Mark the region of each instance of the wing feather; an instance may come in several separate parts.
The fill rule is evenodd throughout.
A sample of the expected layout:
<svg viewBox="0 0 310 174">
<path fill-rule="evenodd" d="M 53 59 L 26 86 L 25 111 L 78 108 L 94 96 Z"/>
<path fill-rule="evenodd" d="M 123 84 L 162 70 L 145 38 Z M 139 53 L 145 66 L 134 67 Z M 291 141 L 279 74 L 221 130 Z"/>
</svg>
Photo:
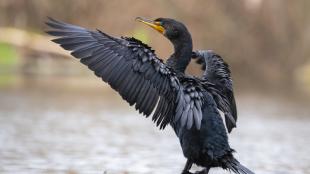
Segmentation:
<svg viewBox="0 0 310 174">
<path fill-rule="evenodd" d="M 205 70 L 202 79 L 206 80 L 214 85 L 208 84 L 210 88 L 209 88 L 216 102 L 218 109 L 224 113 L 225 117 L 225 121 L 228 132 L 230 132 L 236 126 L 237 116 L 237 110 L 234 96 L 233 91 L 232 83 L 231 74 L 228 64 L 223 61 L 222 57 L 210 50 L 205 51 L 195 51 L 193 56 L 197 59 L 197 63 L 202 65 L 202 69 Z"/>
<path fill-rule="evenodd" d="M 202 114 L 201 110 L 203 99 L 200 93 L 195 90 L 195 83 L 187 83 L 187 80 L 191 81 L 192 78 L 177 74 L 174 70 L 162 62 L 155 54 L 153 50 L 142 42 L 133 38 L 115 38 L 106 34 L 99 30 L 93 31 L 77 26 L 60 22 L 50 18 L 46 24 L 52 29 L 46 33 L 58 37 L 52 41 L 58 44 L 65 49 L 71 51 L 71 55 L 77 58 L 98 76 L 120 94 L 123 99 L 127 101 L 130 105 L 135 105 L 136 110 L 148 117 L 154 112 L 152 119 L 162 130 L 168 124 L 177 122 L 190 130 L 195 124 L 197 129 L 200 129 Z M 180 81 L 180 77 L 186 79 Z"/>
</svg>

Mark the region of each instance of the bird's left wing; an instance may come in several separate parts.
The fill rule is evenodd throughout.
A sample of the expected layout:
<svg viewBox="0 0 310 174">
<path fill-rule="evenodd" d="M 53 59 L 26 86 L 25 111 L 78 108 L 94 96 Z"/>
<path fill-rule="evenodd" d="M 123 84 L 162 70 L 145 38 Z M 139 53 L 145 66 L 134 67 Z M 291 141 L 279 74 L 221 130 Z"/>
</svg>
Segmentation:
<svg viewBox="0 0 310 174">
<path fill-rule="evenodd" d="M 175 72 L 165 64 L 155 55 L 154 51 L 140 41 L 133 38 L 114 38 L 100 31 L 91 31 L 81 27 L 57 21 L 50 18 L 46 24 L 52 29 L 46 33 L 59 37 L 52 41 L 59 44 L 65 49 L 70 51 L 73 56 L 77 58 L 90 69 L 99 77 L 110 85 L 115 90 L 131 105 L 135 105 L 135 108 L 148 117 L 153 113 L 153 121 L 163 129 L 168 124 L 177 121 L 183 122 L 181 124 L 190 128 L 194 125 L 199 129 L 201 120 L 201 108 L 197 111 L 193 112 L 193 106 L 189 106 L 193 101 L 200 100 L 200 98 L 190 97 L 190 93 L 186 92 L 186 88 L 180 82 Z M 179 113 L 183 119 L 175 118 L 177 108 L 185 108 Z"/>
<path fill-rule="evenodd" d="M 210 91 L 213 92 L 213 98 L 215 99 L 217 106 L 225 115 L 225 121 L 228 132 L 230 132 L 236 126 L 237 116 L 237 110 L 234 96 L 233 91 L 232 83 L 231 74 L 228 64 L 223 60 L 221 56 L 215 53 L 211 50 L 201 50 L 193 52 L 193 58 L 197 59 L 197 63 L 202 65 L 202 69 L 204 70 L 204 75 L 203 73 L 202 79 L 206 80 L 215 85 L 211 85 Z"/>
</svg>

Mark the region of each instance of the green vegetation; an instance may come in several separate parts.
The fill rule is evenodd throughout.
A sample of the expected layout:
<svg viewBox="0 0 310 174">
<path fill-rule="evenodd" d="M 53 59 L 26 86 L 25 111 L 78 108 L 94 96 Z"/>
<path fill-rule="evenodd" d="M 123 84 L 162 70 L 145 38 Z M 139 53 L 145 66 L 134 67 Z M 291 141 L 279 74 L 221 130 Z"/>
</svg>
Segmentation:
<svg viewBox="0 0 310 174">
<path fill-rule="evenodd" d="M 0 87 L 3 87 L 8 86 L 13 83 L 14 83 L 16 79 L 16 75 L 13 74 L 14 70 L 16 67 L 19 61 L 18 62 L 18 57 L 16 49 L 12 46 L 8 44 L 0 42 Z"/>
<path fill-rule="evenodd" d="M 17 53 L 13 46 L 7 45 L 9 44 L 1 43 L 0 41 L 0 65 L 1 69 L 4 68 L 9 68 L 15 66 L 18 62 L 18 58 Z"/>
<path fill-rule="evenodd" d="M 146 31 L 147 30 L 142 28 L 138 28 L 134 30 L 133 33 L 133 37 L 135 37 L 135 38 L 140 40 L 144 43 L 148 44 L 150 40 L 149 35 L 150 34 Z"/>
</svg>

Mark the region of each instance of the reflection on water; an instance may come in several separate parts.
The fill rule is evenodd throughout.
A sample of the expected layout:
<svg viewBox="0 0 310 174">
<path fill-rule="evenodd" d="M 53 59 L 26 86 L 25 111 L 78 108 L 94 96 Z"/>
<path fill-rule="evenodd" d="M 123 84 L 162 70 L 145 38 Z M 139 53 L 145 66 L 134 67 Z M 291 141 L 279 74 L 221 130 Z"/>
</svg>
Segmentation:
<svg viewBox="0 0 310 174">
<path fill-rule="evenodd" d="M 86 93 L 86 90 L 60 90 L 52 88 L 42 88 L 32 87 L 28 89 L 0 91 L 0 173 L 8 174 L 15 173 L 47 174 L 62 173 L 70 174 L 85 173 L 102 174 L 105 170 L 109 174 L 120 174 L 124 173 L 141 174 L 179 174 L 185 162 L 176 137 L 170 128 L 164 131 L 157 130 L 150 120 L 140 116 L 114 93 L 107 89 L 98 90 Z M 310 152 L 309 143 L 310 124 L 309 112 L 300 109 L 290 108 L 290 105 L 251 96 L 253 97 L 238 97 L 239 119 L 238 129 L 234 130 L 230 137 L 231 145 L 239 153 L 235 154 L 241 162 L 258 173 L 265 174 L 310 174 Z M 221 170 L 212 169 L 210 173 L 225 173 Z"/>
</svg>

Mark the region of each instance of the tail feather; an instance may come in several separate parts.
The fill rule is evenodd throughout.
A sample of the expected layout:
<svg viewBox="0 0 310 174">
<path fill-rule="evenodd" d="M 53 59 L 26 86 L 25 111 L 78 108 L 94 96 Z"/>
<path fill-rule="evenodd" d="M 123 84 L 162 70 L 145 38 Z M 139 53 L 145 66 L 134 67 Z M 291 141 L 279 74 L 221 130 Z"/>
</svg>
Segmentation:
<svg viewBox="0 0 310 174">
<path fill-rule="evenodd" d="M 227 164 L 226 162 L 226 167 L 230 170 L 237 174 L 256 174 L 244 166 L 238 161 L 234 158 L 231 159 L 233 160 L 229 160 Z"/>
</svg>

